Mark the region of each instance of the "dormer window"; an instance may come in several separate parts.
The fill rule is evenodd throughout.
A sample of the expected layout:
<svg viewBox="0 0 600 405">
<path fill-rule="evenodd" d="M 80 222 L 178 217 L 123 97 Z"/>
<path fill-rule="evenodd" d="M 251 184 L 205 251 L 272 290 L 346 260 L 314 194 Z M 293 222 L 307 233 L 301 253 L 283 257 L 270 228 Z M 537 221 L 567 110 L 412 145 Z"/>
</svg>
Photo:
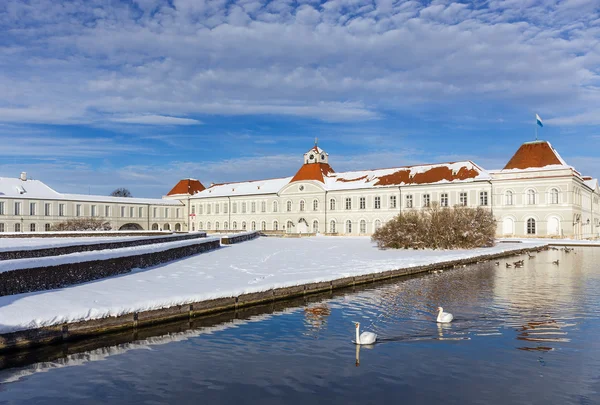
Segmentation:
<svg viewBox="0 0 600 405">
<path fill-rule="evenodd" d="M 325 160 L 325 156 L 323 153 L 321 156 L 321 160 Z"/>
</svg>

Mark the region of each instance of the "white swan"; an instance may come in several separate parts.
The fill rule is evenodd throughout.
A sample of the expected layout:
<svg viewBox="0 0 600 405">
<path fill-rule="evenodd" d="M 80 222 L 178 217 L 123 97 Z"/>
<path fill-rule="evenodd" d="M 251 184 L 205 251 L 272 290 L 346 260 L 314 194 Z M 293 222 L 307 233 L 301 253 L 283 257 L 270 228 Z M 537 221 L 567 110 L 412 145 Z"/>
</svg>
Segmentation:
<svg viewBox="0 0 600 405">
<path fill-rule="evenodd" d="M 373 344 L 376 340 L 377 336 L 375 333 L 371 332 L 363 332 L 361 335 L 359 329 L 360 328 L 360 324 L 359 322 L 355 322 L 356 330 L 356 340 L 354 343 L 358 345 L 364 345 Z"/>
<path fill-rule="evenodd" d="M 443 308 L 442 307 L 438 307 L 438 311 L 437 322 L 440 323 L 450 323 L 453 319 L 453 315 L 450 313 L 443 312 Z"/>
</svg>

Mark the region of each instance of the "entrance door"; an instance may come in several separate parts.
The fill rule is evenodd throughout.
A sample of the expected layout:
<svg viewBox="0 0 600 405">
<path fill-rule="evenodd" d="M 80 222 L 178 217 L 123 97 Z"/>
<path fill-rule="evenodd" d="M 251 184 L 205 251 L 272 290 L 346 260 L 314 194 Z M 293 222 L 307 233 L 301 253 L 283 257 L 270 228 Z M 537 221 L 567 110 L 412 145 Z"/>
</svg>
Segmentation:
<svg viewBox="0 0 600 405">
<path fill-rule="evenodd" d="M 560 235 L 560 223 L 559 218 L 553 216 L 549 218 L 547 223 L 548 229 L 548 235 L 557 236 L 555 235 Z"/>
<path fill-rule="evenodd" d="M 309 233 L 308 225 L 305 219 L 303 218 L 301 218 L 298 223 L 297 228 L 297 232 L 300 233 Z"/>
</svg>

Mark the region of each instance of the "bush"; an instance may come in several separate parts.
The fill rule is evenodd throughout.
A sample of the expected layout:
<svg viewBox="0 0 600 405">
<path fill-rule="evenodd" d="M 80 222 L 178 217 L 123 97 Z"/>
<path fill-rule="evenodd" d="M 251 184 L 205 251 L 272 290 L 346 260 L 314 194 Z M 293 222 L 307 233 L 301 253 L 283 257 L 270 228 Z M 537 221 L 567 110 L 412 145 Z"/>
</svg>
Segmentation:
<svg viewBox="0 0 600 405">
<path fill-rule="evenodd" d="M 380 248 L 411 249 L 467 249 L 493 246 L 496 229 L 496 221 L 491 211 L 483 208 L 470 208 L 459 206 L 451 208 L 442 208 L 434 202 L 431 207 L 418 211 L 408 211 L 397 216 L 375 232 L 371 238 Z"/>
<path fill-rule="evenodd" d="M 108 231 L 112 229 L 112 228 L 109 222 L 102 219 L 92 218 L 79 218 L 77 219 L 70 219 L 64 222 L 59 223 L 55 224 L 51 227 L 51 231 Z"/>
</svg>

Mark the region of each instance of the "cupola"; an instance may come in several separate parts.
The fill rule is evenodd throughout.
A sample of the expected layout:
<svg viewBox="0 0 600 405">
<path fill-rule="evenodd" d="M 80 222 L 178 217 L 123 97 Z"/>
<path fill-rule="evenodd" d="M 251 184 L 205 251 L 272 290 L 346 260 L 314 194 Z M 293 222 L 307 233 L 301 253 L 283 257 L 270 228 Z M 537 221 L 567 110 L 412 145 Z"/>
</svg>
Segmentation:
<svg viewBox="0 0 600 405">
<path fill-rule="evenodd" d="M 328 163 L 328 154 L 318 146 L 317 139 L 315 139 L 315 144 L 309 151 L 304 154 L 304 164 L 321 163 Z"/>
</svg>

